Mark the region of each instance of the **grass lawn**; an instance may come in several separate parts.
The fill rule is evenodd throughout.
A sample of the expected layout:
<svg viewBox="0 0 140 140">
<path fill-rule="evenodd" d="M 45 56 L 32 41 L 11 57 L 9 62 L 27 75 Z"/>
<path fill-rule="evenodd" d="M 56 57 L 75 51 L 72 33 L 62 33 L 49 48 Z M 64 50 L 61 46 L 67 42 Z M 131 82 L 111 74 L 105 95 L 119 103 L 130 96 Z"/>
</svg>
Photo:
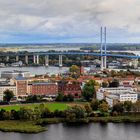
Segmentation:
<svg viewBox="0 0 140 140">
<path fill-rule="evenodd" d="M 21 105 L 23 104 L 12 105 L 0 106 L 0 109 L 6 109 L 4 110 L 9 111 L 13 109 L 14 110 L 18 111 L 21 107 L 25 107 L 33 109 L 34 108 L 40 105 L 38 104 L 34 104 L 36 103 L 32 104 L 27 104 Z M 60 103 L 52 102 L 54 103 L 50 102 L 48 103 L 44 103 L 45 107 L 48 107 L 51 111 L 60 110 L 66 110 L 67 109 L 69 105 L 66 103 Z"/>
<path fill-rule="evenodd" d="M 37 125 L 32 122 L 28 121 L 23 121 L 25 122 L 21 121 L 12 121 L 8 120 L 10 121 L 0 121 L 0 130 L 6 132 L 13 132 L 28 133 L 37 133 L 47 130 L 47 129 L 39 125 Z"/>
</svg>

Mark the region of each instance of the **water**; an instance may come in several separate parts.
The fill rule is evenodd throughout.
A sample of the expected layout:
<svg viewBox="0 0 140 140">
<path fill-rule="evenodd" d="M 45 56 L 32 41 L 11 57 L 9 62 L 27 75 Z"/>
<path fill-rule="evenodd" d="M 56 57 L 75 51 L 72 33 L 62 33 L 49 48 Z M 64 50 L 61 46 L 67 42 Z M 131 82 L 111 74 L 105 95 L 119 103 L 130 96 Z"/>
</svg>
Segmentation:
<svg viewBox="0 0 140 140">
<path fill-rule="evenodd" d="M 140 56 L 140 51 L 125 51 L 123 52 L 132 53 L 136 55 Z"/>
<path fill-rule="evenodd" d="M 140 56 L 140 51 L 132 51 L 126 50 L 128 51 L 107 51 L 110 52 L 115 52 L 120 53 L 118 52 L 123 52 L 126 53 L 124 52 L 129 53 L 134 53 L 132 54 Z"/>
<path fill-rule="evenodd" d="M 9 47 L 5 48 L 7 47 L 0 47 L 0 50 L 3 51 L 11 51 L 16 52 L 21 51 L 36 52 L 45 52 L 50 50 L 61 51 L 65 51 L 76 50 L 80 50 L 80 47 L 78 46 L 73 47 L 73 46 L 66 47 L 58 46 L 57 47 L 53 46 L 12 46 L 14 47 L 10 46 Z"/>
<path fill-rule="evenodd" d="M 130 124 L 132 123 L 126 124 L 122 124 L 124 123 L 118 124 L 113 123 L 103 124 L 105 125 L 98 123 L 92 123 L 92 124 L 74 127 L 75 126 L 66 126 L 62 124 L 49 125 L 48 127 L 48 131 L 37 134 L 28 134 L 12 133 L 8 133 L 0 132 L 0 140 L 139 140 L 140 138 L 140 124 Z"/>
<path fill-rule="evenodd" d="M 61 48 L 57 47 L 44 48 L 40 48 L 40 46 L 38 50 L 38 48 L 27 48 L 29 49 L 25 48 L 20 49 L 20 51 L 24 51 L 33 52 L 45 52 L 50 50 L 61 51 L 65 51 L 76 50 L 80 50 L 80 48 L 78 47 L 68 47 L 70 48 L 63 47 L 59 47 Z"/>
<path fill-rule="evenodd" d="M 67 67 L 61 67 L 63 68 L 55 67 L 51 67 L 53 66 L 48 67 L 42 66 L 38 66 L 40 67 L 8 67 L 0 68 L 0 73 L 3 71 L 10 71 L 17 70 L 24 71 L 28 71 L 33 75 L 37 74 L 36 75 L 44 74 L 48 73 L 49 74 L 54 74 L 63 73 L 67 71 L 68 71 L 69 68 Z"/>
</svg>

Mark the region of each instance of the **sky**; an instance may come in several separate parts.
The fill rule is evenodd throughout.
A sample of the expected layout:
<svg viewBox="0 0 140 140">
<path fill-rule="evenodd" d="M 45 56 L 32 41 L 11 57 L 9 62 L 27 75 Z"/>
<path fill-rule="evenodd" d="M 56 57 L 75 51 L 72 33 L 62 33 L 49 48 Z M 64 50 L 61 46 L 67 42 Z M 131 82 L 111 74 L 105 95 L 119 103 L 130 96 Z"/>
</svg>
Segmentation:
<svg viewBox="0 0 140 140">
<path fill-rule="evenodd" d="M 100 26 L 107 26 L 107 43 L 140 43 L 140 0 L 0 0 L 0 43 L 61 43 L 95 43 L 100 42 Z"/>
</svg>

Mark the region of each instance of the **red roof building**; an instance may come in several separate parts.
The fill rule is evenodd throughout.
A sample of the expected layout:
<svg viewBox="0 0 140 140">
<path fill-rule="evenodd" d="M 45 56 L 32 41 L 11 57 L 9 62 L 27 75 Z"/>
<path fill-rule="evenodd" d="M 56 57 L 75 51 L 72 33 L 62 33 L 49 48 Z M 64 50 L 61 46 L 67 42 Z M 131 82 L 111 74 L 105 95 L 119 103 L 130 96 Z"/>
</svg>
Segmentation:
<svg viewBox="0 0 140 140">
<path fill-rule="evenodd" d="M 71 82 L 73 81 L 68 82 L 64 81 L 62 81 L 58 83 L 58 91 L 63 93 L 65 95 L 71 94 L 72 95 L 76 98 L 80 98 L 81 96 L 82 91 L 81 90 L 81 83 L 75 81 Z"/>
</svg>

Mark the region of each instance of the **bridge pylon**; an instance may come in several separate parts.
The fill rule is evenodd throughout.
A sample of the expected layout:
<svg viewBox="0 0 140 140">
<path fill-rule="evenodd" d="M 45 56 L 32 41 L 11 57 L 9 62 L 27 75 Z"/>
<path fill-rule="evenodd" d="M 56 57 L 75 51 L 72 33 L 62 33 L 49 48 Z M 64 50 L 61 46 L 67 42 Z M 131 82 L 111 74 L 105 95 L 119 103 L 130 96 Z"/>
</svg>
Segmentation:
<svg viewBox="0 0 140 140">
<path fill-rule="evenodd" d="M 101 39 L 100 41 L 101 41 L 100 45 L 101 43 L 100 47 L 101 59 L 101 70 L 103 70 L 107 68 L 107 58 L 106 53 L 107 55 L 106 42 L 106 27 L 102 28 L 104 27 L 101 27 L 100 35 Z"/>
</svg>

